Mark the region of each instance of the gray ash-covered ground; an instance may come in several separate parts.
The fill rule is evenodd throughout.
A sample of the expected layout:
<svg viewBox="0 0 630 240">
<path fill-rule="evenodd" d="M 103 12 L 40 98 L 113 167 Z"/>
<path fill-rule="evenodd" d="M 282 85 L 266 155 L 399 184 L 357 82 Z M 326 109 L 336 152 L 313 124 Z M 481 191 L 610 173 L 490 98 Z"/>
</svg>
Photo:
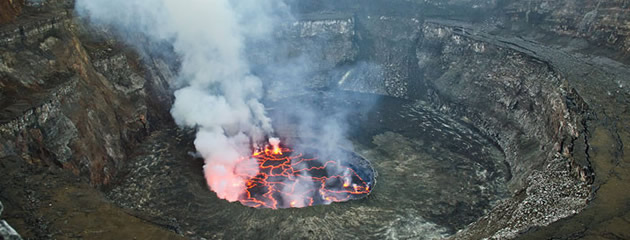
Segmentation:
<svg viewBox="0 0 630 240">
<path fill-rule="evenodd" d="M 334 111 L 331 106 L 356 105 L 346 116 L 355 120 L 349 122 L 361 128 L 352 128 L 350 137 L 355 147 L 354 151 L 368 159 L 378 173 L 378 183 L 367 198 L 353 201 L 303 208 L 294 208 L 277 210 L 252 208 L 218 199 L 206 186 L 202 173 L 202 160 L 191 157 L 193 134 L 180 130 L 167 130 L 156 133 L 138 149 L 137 155 L 128 167 L 129 171 L 119 178 L 124 179 L 106 194 L 116 204 L 140 214 L 151 221 L 191 238 L 281 238 L 317 238 L 322 239 L 345 238 L 379 239 L 412 238 L 428 239 L 448 236 L 480 217 L 501 199 L 507 197 L 505 182 L 509 176 L 500 150 L 463 123 L 437 115 L 427 110 L 419 103 L 385 97 L 374 101 L 375 95 L 343 93 L 343 97 L 333 94 L 302 96 L 302 100 L 320 102 L 323 109 Z M 271 116 L 287 115 L 281 102 L 274 104 Z M 290 130 L 291 122 L 276 121 L 276 127 L 285 126 Z"/>
</svg>

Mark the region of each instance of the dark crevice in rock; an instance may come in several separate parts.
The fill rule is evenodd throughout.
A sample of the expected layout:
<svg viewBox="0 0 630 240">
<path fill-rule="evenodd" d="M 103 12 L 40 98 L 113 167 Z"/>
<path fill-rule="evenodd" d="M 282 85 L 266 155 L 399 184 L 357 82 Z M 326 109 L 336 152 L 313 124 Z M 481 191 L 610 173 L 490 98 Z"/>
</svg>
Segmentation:
<svg viewBox="0 0 630 240">
<path fill-rule="evenodd" d="M 589 152 L 590 151 L 589 138 L 590 133 L 588 129 L 587 121 L 585 118 L 582 122 L 583 128 L 582 133 L 583 131 L 583 135 L 585 147 L 584 151 L 585 155 L 585 160 L 587 164 L 584 166 L 582 166 L 581 177 L 580 175 L 581 180 L 590 184 L 592 184 L 595 180 L 595 174 L 592 168 L 591 159 Z"/>
</svg>

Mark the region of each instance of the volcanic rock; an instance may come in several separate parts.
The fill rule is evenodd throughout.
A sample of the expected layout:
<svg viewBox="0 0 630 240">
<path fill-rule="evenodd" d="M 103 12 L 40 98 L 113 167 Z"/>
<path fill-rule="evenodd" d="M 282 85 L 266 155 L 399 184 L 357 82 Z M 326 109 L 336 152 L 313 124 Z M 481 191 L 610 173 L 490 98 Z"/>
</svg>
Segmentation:
<svg viewBox="0 0 630 240">
<path fill-rule="evenodd" d="M 392 220 L 392 226 L 382 226 L 359 217 L 371 207 L 357 207 L 345 212 L 342 207 L 329 206 L 339 214 L 330 218 L 359 226 L 366 222 L 381 237 L 410 237 L 419 232 L 438 237 L 465 239 L 530 237 L 535 239 L 595 237 L 628 238 L 630 194 L 626 191 L 630 177 L 627 155 L 630 137 L 630 92 L 628 88 L 630 41 L 630 5 L 628 1 L 552 0 L 451 0 L 373 0 L 360 4 L 353 0 L 327 0 L 293 3 L 298 16 L 284 23 L 276 37 L 285 47 L 248 49 L 246 53 L 255 65 L 289 66 L 299 74 L 273 72 L 268 68 L 255 69 L 261 76 L 308 76 L 296 85 L 280 86 L 273 81 L 265 82 L 269 102 L 291 96 L 300 96 L 313 89 L 324 92 L 340 90 L 376 94 L 407 100 L 465 126 L 457 129 L 473 129 L 504 153 L 506 168 L 501 171 L 510 194 L 502 201 L 481 203 L 492 207 L 480 215 L 468 214 L 466 222 L 439 223 L 429 212 L 417 211 Z M 207 217 L 206 227 L 247 226 L 243 236 L 253 236 L 259 232 L 289 236 L 290 230 L 259 229 L 246 210 L 242 222 L 223 222 L 208 216 L 193 215 L 175 219 L 177 209 L 168 208 L 183 198 L 196 199 L 186 207 L 205 210 L 209 201 L 227 211 L 242 211 L 238 207 L 208 196 L 203 178 L 198 174 L 202 164 L 188 156 L 190 131 L 176 129 L 169 114 L 178 60 L 167 48 L 159 55 L 129 47 L 117 38 L 134 38 L 143 43 L 142 36 L 116 36 L 106 26 L 93 26 L 75 17 L 72 0 L 0 0 L 0 161 L 0 196 L 8 207 L 1 214 L 26 237 L 43 238 L 70 237 L 84 220 L 64 215 L 71 222 L 70 227 L 54 223 L 55 216 L 47 213 L 64 214 L 59 209 L 91 212 L 101 222 L 115 222 L 117 218 L 193 238 L 228 238 L 216 229 L 185 225 Z M 322 227 L 323 218 L 285 213 L 286 218 L 312 228 L 299 233 L 303 238 L 338 237 Z M 394 138 L 412 154 L 414 140 L 392 132 L 379 134 L 362 145 L 378 149 Z M 472 197 L 466 201 L 436 202 L 435 215 L 447 215 L 458 206 L 472 206 L 478 203 Z M 479 165 L 466 170 L 464 179 L 484 178 Z M 6 240 L 18 235 L 3 221 L 0 230 Z M 81 198 L 83 205 L 59 207 L 53 200 L 68 201 Z M 480 195 L 473 187 L 461 192 L 463 198 Z M 274 62 L 289 56 L 309 56 L 309 61 L 295 57 L 286 62 Z M 103 203 L 105 196 L 116 202 L 116 207 Z M 157 43 L 147 43 L 143 47 L 164 49 Z M 155 202 L 157 194 L 168 200 L 173 202 Z M 308 63 L 312 68 L 300 69 L 298 64 Z M 371 156 L 386 156 L 368 149 Z M 485 199 L 492 199 L 486 192 L 480 192 Z M 502 178 L 491 178 L 494 186 Z M 357 120 L 369 117 L 357 113 Z M 104 196 L 90 185 L 106 192 Z M 406 229 L 401 232 L 392 231 L 397 227 Z"/>
<path fill-rule="evenodd" d="M 8 240 L 20 240 L 22 239 L 18 233 L 5 221 L 0 219 L 0 238 Z M 4 207 L 0 201 L 0 217 L 2 217 L 2 213 L 4 209 Z"/>
</svg>

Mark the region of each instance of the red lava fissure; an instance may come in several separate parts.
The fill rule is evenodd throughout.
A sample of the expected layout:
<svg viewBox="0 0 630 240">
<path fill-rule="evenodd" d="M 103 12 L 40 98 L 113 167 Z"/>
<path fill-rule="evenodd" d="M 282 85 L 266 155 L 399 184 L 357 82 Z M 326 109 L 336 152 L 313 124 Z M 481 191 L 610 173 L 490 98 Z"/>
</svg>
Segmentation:
<svg viewBox="0 0 630 240">
<path fill-rule="evenodd" d="M 316 156 L 306 156 L 306 154 L 293 152 L 290 148 L 267 145 L 264 149 L 256 151 L 251 155 L 258 161 L 259 173 L 246 182 L 246 193 L 238 200 L 244 205 L 256 208 L 269 208 L 273 209 L 294 207 L 296 208 L 340 202 L 361 198 L 370 193 L 370 185 L 351 167 L 338 160 L 321 161 Z"/>
</svg>

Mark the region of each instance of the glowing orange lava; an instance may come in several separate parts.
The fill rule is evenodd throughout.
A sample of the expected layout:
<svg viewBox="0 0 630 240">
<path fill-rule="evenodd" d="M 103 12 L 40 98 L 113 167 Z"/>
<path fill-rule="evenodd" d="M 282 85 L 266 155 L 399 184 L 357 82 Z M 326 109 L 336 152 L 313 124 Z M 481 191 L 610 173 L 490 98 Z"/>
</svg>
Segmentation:
<svg viewBox="0 0 630 240">
<path fill-rule="evenodd" d="M 269 208 L 273 209 L 295 207 L 295 208 L 339 202 L 365 197 L 370 191 L 370 183 L 365 181 L 353 168 L 337 160 L 330 160 L 322 161 L 312 156 L 306 156 L 302 153 L 295 153 L 289 148 L 282 148 L 279 143 L 268 145 L 262 149 L 256 151 L 251 155 L 258 161 L 259 174 L 246 180 L 246 193 L 238 200 L 244 205 L 257 208 Z"/>
</svg>

